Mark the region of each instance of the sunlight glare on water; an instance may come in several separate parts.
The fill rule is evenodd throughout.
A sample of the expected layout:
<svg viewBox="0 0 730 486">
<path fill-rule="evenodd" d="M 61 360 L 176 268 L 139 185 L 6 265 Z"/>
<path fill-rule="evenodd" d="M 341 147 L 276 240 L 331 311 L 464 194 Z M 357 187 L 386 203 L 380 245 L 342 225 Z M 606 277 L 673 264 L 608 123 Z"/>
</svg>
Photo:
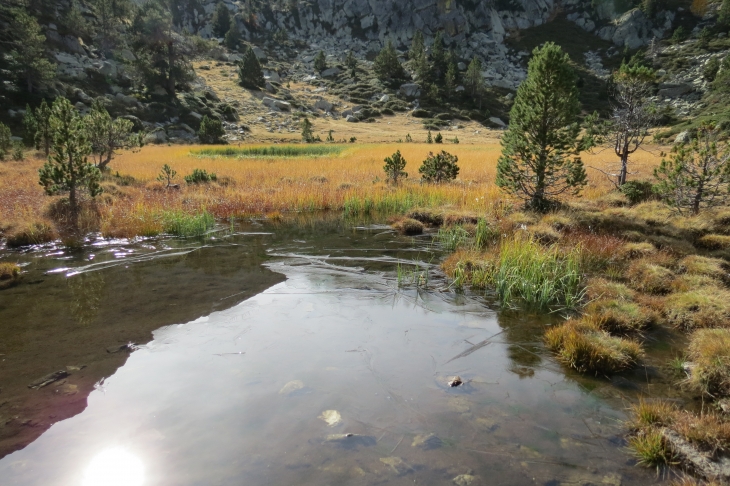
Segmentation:
<svg viewBox="0 0 730 486">
<path fill-rule="evenodd" d="M 83 477 L 82 486 L 143 486 L 144 482 L 144 467 L 142 461 L 137 457 L 122 447 L 115 447 L 105 450 L 94 457 L 85 472 Z"/>
</svg>

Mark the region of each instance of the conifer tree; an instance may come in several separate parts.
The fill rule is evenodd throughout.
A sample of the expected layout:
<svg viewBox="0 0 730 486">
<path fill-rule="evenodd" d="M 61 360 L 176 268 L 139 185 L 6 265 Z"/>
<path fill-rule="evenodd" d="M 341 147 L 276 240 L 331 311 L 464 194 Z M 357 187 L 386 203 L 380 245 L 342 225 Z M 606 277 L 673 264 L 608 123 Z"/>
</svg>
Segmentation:
<svg viewBox="0 0 730 486">
<path fill-rule="evenodd" d="M 449 54 L 449 59 L 447 65 L 447 69 L 444 80 L 444 85 L 446 92 L 447 96 L 452 96 L 456 89 L 458 82 L 458 70 L 456 62 L 453 58 L 453 56 Z"/>
<path fill-rule="evenodd" d="M 221 144 L 226 142 L 222 137 L 226 134 L 221 121 L 216 118 L 210 118 L 206 115 L 204 115 L 200 125 L 198 135 L 201 143 L 206 144 Z"/>
<path fill-rule="evenodd" d="M 13 146 L 12 140 L 11 129 L 4 124 L 0 122 L 0 161 L 5 160 L 5 158 L 10 152 Z"/>
<path fill-rule="evenodd" d="M 24 131 L 23 140 L 24 145 L 29 146 L 33 146 L 35 142 L 36 133 L 38 129 L 38 124 L 33 110 L 28 103 L 26 104 L 26 108 L 23 120 Z"/>
<path fill-rule="evenodd" d="M 310 120 L 305 116 L 301 123 L 302 133 L 301 131 L 302 139 L 305 143 L 313 143 L 315 140 L 313 133 L 313 126 Z"/>
<path fill-rule="evenodd" d="M 356 78 L 357 66 L 357 60 L 354 55 L 352 51 L 349 51 L 345 61 L 346 66 L 350 69 L 351 74 L 352 78 Z"/>
<path fill-rule="evenodd" d="M 398 56 L 394 46 L 391 40 L 388 40 L 387 44 L 379 53 L 374 62 L 374 69 L 376 74 L 381 81 L 400 79 L 404 78 L 404 73 L 403 68 L 398 59 Z"/>
<path fill-rule="evenodd" d="M 321 72 L 327 69 L 327 64 L 326 57 L 323 51 L 321 49 L 318 54 L 316 56 L 314 60 L 314 69 L 318 72 L 322 73 Z"/>
<path fill-rule="evenodd" d="M 239 82 L 245 87 L 249 89 L 256 89 L 262 87 L 264 84 L 264 80 L 263 71 L 259 62 L 253 50 L 250 46 L 246 45 L 243 54 L 242 59 L 239 65 Z"/>
<path fill-rule="evenodd" d="M 481 96 L 484 89 L 484 79 L 481 73 L 482 69 L 481 61 L 475 56 L 470 63 L 466 72 L 465 79 L 465 84 L 471 96 L 474 97 Z"/>
<path fill-rule="evenodd" d="M 239 31 L 237 20 L 233 17 L 231 17 L 230 24 L 229 28 L 225 35 L 224 39 L 224 43 L 228 49 L 233 50 L 237 49 L 241 38 L 240 29 Z"/>
<path fill-rule="evenodd" d="M 718 11 L 718 23 L 725 28 L 730 27 L 730 0 L 723 0 L 721 5 Z"/>
<path fill-rule="evenodd" d="M 441 31 L 438 31 L 435 36 L 431 52 L 431 59 L 433 67 L 433 78 L 439 82 L 444 79 L 448 68 L 448 56 L 443 44 L 443 36 Z"/>
<path fill-rule="evenodd" d="M 419 83 L 425 88 L 430 83 L 431 77 L 430 66 L 426 52 L 423 35 L 419 29 L 414 36 L 409 53 L 410 67 L 414 72 Z"/>
<path fill-rule="evenodd" d="M 231 27 L 231 16 L 227 6 L 223 2 L 219 2 L 214 13 L 212 22 L 213 32 L 217 37 L 224 37 Z"/>
<path fill-rule="evenodd" d="M 83 119 L 89 142 L 91 146 L 91 153 L 95 166 L 101 171 L 106 170 L 119 149 L 130 149 L 141 145 L 140 137 L 136 136 L 132 133 L 133 123 L 127 119 L 119 118 L 113 120 L 101 102 L 95 101 L 90 112 Z"/>
<path fill-rule="evenodd" d="M 35 121 L 35 143 L 36 149 L 42 149 L 47 157 L 49 156 L 52 142 L 53 142 L 53 135 L 51 125 L 51 109 L 44 98 L 39 106 L 35 111 L 34 117 Z"/>
<path fill-rule="evenodd" d="M 578 138 L 580 127 L 577 122 L 580 106 L 574 73 L 568 57 L 559 46 L 549 42 L 535 49 L 528 66 L 528 75 L 518 89 L 510 115 L 510 126 L 501 139 L 502 154 L 498 162 L 496 183 L 500 188 L 525 200 L 528 206 L 536 210 L 544 210 L 550 207 L 553 199 L 568 191 L 577 194 L 586 183 L 586 174 L 579 153 L 583 143 Z"/>
<path fill-rule="evenodd" d="M 456 179 L 459 172 L 458 161 L 458 157 L 445 151 L 442 151 L 438 154 L 430 153 L 419 169 L 419 173 L 422 174 L 423 181 L 431 183 L 436 183 L 447 182 Z"/>
<path fill-rule="evenodd" d="M 9 54 L 10 69 L 25 86 L 29 93 L 33 93 L 34 89 L 53 78 L 55 71 L 55 67 L 46 57 L 44 45 L 46 38 L 41 32 L 41 28 L 35 18 L 22 11 L 17 11 L 10 28 L 12 39 L 12 47 Z"/>
<path fill-rule="evenodd" d="M 406 161 L 402 156 L 399 150 L 391 156 L 384 159 L 385 164 L 383 169 L 386 174 L 386 180 L 396 185 L 401 178 L 407 178 L 408 174 L 403 170 L 406 165 Z"/>
<path fill-rule="evenodd" d="M 91 197 L 95 197 L 102 192 L 99 182 L 101 173 L 94 165 L 87 162 L 87 157 L 91 152 L 91 146 L 87 139 L 87 135 L 82 118 L 67 99 L 60 97 L 55 100 L 51 109 L 50 123 L 53 136 L 52 154 L 44 165 L 39 171 L 39 184 L 44 187 L 47 194 L 52 195 L 68 191 L 72 222 L 75 227 L 79 210 L 78 197 L 78 191 L 85 188 Z"/>
<path fill-rule="evenodd" d="M 676 146 L 669 160 L 662 160 L 660 166 L 653 172 L 658 181 L 656 191 L 669 204 L 682 213 L 698 214 L 700 209 L 726 204 L 730 193 L 730 148 L 718 146 L 716 128 L 710 124 L 704 124 L 699 127 L 697 137 L 690 143 Z"/>
</svg>

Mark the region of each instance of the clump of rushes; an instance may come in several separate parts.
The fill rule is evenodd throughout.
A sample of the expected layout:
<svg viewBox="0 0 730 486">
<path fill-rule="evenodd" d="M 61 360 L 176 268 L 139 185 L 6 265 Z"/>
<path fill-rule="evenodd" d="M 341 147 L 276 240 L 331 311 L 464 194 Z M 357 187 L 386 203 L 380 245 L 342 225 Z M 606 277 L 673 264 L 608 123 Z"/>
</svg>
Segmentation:
<svg viewBox="0 0 730 486">
<path fill-rule="evenodd" d="M 702 328 L 722 327 L 730 325 L 730 292 L 724 289 L 713 287 L 707 287 L 669 295 L 666 299 L 665 306 L 665 316 L 668 323 L 684 330 L 690 330 Z"/>
<path fill-rule="evenodd" d="M 710 250 L 725 250 L 730 249 L 730 236 L 713 234 L 709 234 L 711 235 L 707 235 L 700 237 L 696 243 L 698 247 Z"/>
<path fill-rule="evenodd" d="M 637 290 L 648 293 L 655 294 L 665 294 L 671 291 L 671 285 L 675 274 L 670 270 L 660 265 L 644 260 L 635 260 L 629 267 L 626 273 L 626 277 L 633 287 Z"/>
<path fill-rule="evenodd" d="M 714 397 L 720 397 L 730 395 L 730 329 L 702 329 L 694 332 L 691 337 L 689 347 L 689 360 L 693 363 L 691 375 L 688 380 L 693 387 L 704 394 Z"/>
<path fill-rule="evenodd" d="M 660 430 L 649 429 L 641 432 L 636 435 L 629 438 L 628 445 L 636 459 L 638 464 L 647 467 L 658 467 L 662 465 L 671 463 L 673 459 L 672 455 Z"/>
<path fill-rule="evenodd" d="M 451 284 L 458 288 L 465 286 L 464 285 L 469 284 L 473 288 L 482 289 L 487 288 L 490 284 L 490 276 L 493 272 L 492 263 L 486 259 L 486 255 L 475 249 L 463 249 L 457 251 L 443 262 L 442 267 L 444 271 L 456 284 Z"/>
<path fill-rule="evenodd" d="M 13 263 L 5 262 L 0 262 L 0 290 L 16 285 L 20 281 L 21 277 L 21 272 L 20 268 L 17 264 Z"/>
<path fill-rule="evenodd" d="M 176 236 L 189 237 L 202 236 L 215 225 L 215 219 L 209 212 L 205 211 L 198 214 L 189 214 L 182 211 L 172 211 L 161 214 L 163 232 Z"/>
<path fill-rule="evenodd" d="M 490 279 L 502 304 L 511 305 L 519 302 L 529 307 L 545 309 L 552 308 L 574 309 L 579 306 L 584 294 L 580 254 L 580 246 L 564 253 L 557 245 L 546 248 L 541 245 L 532 237 L 516 237 L 502 240 L 494 265 L 495 269 Z"/>
<path fill-rule="evenodd" d="M 585 309 L 586 313 L 601 329 L 614 334 L 624 334 L 641 331 L 656 322 L 657 316 L 653 311 L 633 302 L 619 299 L 599 299 L 588 304 Z"/>
<path fill-rule="evenodd" d="M 558 360 L 578 372 L 596 375 L 609 375 L 633 368 L 642 357 L 643 353 L 641 346 L 637 342 L 624 338 L 612 336 L 606 332 L 601 330 L 593 323 L 582 320 L 570 320 L 562 325 L 551 328 L 545 333 L 545 341 L 548 348 L 555 352 Z"/>
<path fill-rule="evenodd" d="M 454 251 L 468 243 L 471 237 L 470 233 L 466 229 L 459 225 L 444 228 L 440 228 L 437 234 L 436 239 L 442 246 L 445 251 Z"/>
<path fill-rule="evenodd" d="M 395 222 L 392 226 L 395 229 L 400 233 L 406 235 L 418 235 L 423 233 L 424 229 L 424 224 L 417 220 L 410 218 L 405 218 Z"/>
<path fill-rule="evenodd" d="M 7 238 L 7 246 L 12 248 L 46 243 L 54 240 L 57 236 L 55 231 L 51 225 L 42 221 L 36 221 L 13 230 L 8 233 Z"/>
<path fill-rule="evenodd" d="M 631 418 L 628 426 L 633 430 L 638 431 L 657 426 L 662 427 L 672 425 L 679 410 L 672 404 L 662 400 L 654 400 L 650 401 L 640 398 L 637 404 L 631 405 L 630 410 Z"/>
</svg>

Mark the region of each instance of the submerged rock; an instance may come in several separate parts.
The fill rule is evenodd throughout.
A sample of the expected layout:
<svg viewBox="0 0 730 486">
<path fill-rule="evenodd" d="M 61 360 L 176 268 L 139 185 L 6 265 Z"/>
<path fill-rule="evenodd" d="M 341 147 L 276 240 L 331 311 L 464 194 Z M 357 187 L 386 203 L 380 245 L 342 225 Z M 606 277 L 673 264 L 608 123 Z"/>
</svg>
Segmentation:
<svg viewBox="0 0 730 486">
<path fill-rule="evenodd" d="M 284 394 L 288 395 L 303 389 L 305 386 L 303 382 L 299 380 L 294 380 L 287 383 L 280 389 L 279 394 Z"/>
<path fill-rule="evenodd" d="M 326 410 L 318 417 L 326 422 L 330 426 L 335 426 L 341 423 L 342 419 L 340 413 L 335 410 Z"/>
<path fill-rule="evenodd" d="M 448 385 L 451 387 L 457 387 L 463 384 L 463 383 L 462 379 L 458 376 L 455 376 L 448 381 Z"/>
<path fill-rule="evenodd" d="M 427 450 L 434 449 L 441 447 L 443 444 L 442 440 L 433 434 L 429 434 L 425 435 L 417 435 L 414 439 L 412 443 L 412 447 L 416 447 Z"/>
<path fill-rule="evenodd" d="M 459 486 L 469 486 L 476 483 L 478 479 L 477 477 L 469 474 L 464 474 L 457 476 L 453 479 L 453 483 Z"/>
<path fill-rule="evenodd" d="M 69 372 L 65 370 L 60 370 L 44 376 L 32 382 L 32 383 L 27 386 L 32 389 L 39 389 L 48 385 L 54 382 L 70 376 Z"/>
</svg>

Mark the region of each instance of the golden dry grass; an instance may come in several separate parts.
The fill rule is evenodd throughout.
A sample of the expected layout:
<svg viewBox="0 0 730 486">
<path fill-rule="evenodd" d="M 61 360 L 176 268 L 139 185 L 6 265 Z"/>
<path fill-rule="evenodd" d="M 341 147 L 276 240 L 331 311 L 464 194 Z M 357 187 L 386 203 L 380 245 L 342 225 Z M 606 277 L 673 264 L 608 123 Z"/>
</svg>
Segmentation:
<svg viewBox="0 0 730 486">
<path fill-rule="evenodd" d="M 437 145 L 409 144 L 348 144 L 338 156 L 293 158 L 244 158 L 206 157 L 192 154 L 201 146 L 147 146 L 137 153 L 130 152 L 120 155 L 111 164 L 111 173 L 132 176 L 136 182 L 126 188 L 107 182 L 107 194 L 98 199 L 103 233 L 122 236 L 143 233 L 145 225 L 160 211 L 178 210 L 196 212 L 206 209 L 219 218 L 304 211 L 349 209 L 355 212 L 382 210 L 404 211 L 417 206 L 433 207 L 438 206 L 484 214 L 511 204 L 516 207 L 520 202 L 507 196 L 494 185 L 497 162 L 501 149 L 498 143 L 483 145 Z M 0 231 L 34 221 L 47 220 L 47 206 L 54 198 L 46 197 L 37 182 L 37 170 L 44 160 L 37 158 L 21 162 L 8 162 L 0 165 L 0 190 L 4 197 L 0 203 Z M 445 149 L 459 157 L 460 175 L 455 183 L 438 185 L 419 184 L 418 169 L 429 151 Z M 383 159 L 399 149 L 408 162 L 406 169 L 411 177 L 396 188 L 383 183 Z M 220 184 L 187 186 L 181 178 L 198 167 L 217 174 Z M 179 190 L 167 190 L 155 180 L 163 164 L 171 165 L 178 173 Z M 595 175 L 584 193 L 584 199 L 595 199 L 610 192 L 613 186 L 602 177 Z M 633 162 L 633 171 L 648 172 L 659 161 L 648 152 L 640 154 Z M 612 164 L 614 160 L 588 154 L 585 158 L 588 165 L 598 166 Z"/>
</svg>

